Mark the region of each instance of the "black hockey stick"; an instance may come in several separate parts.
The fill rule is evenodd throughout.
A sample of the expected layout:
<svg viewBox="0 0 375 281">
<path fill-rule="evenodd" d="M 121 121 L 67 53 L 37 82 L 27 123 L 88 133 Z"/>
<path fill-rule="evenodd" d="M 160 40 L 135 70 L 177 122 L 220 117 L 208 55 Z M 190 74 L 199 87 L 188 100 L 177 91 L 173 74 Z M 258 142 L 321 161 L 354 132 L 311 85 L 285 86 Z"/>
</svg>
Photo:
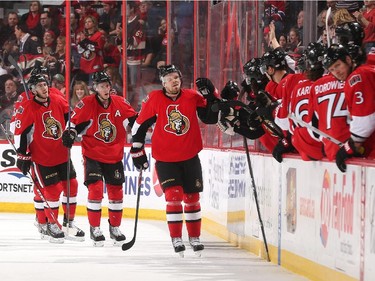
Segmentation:
<svg viewBox="0 0 375 281">
<path fill-rule="evenodd" d="M 15 60 L 10 54 L 8 57 L 8 59 L 11 64 L 15 69 L 19 75 L 22 80 L 23 85 L 28 101 L 30 98 L 29 91 L 28 91 L 26 82 L 25 81 L 23 77 L 22 71 Z"/>
<path fill-rule="evenodd" d="M 53 220 L 59 227 L 61 230 L 61 224 L 60 224 L 52 211 L 52 209 L 43 194 L 40 186 L 38 181 L 34 178 L 30 172 L 31 171 L 28 171 L 28 175 L 31 179 L 35 186 L 38 194 L 48 208 L 51 216 Z M 5 135 L 8 142 L 12 147 L 15 153 L 17 154 L 17 150 L 15 146 L 11 140 L 3 125 L 4 124 L 0 124 L 1 129 Z"/>
<path fill-rule="evenodd" d="M 243 137 L 244 141 L 244 146 L 246 153 L 248 165 L 252 183 L 253 194 L 255 202 L 258 215 L 258 217 L 261 229 L 263 239 L 267 256 L 267 261 L 271 262 L 270 261 L 270 257 L 269 255 L 268 244 L 266 238 L 263 222 L 261 216 L 258 199 L 256 187 L 253 172 L 251 162 L 250 155 L 247 142 L 247 138 L 245 137 Z"/>
<path fill-rule="evenodd" d="M 141 168 L 140 171 L 138 178 L 137 198 L 136 205 L 135 221 L 134 226 L 134 232 L 132 240 L 129 241 L 129 242 L 122 244 L 122 250 L 125 251 L 130 249 L 135 243 L 137 230 L 138 218 L 139 209 L 140 195 L 142 179 L 142 174 L 143 170 Z"/>
</svg>

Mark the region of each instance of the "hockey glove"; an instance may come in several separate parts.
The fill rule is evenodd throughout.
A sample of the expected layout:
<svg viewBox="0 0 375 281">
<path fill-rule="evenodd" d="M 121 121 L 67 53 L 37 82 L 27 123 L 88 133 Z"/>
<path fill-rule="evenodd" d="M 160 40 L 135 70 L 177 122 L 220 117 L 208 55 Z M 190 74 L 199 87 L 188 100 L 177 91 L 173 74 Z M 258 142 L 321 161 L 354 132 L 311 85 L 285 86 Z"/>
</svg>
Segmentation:
<svg viewBox="0 0 375 281">
<path fill-rule="evenodd" d="M 29 153 L 25 154 L 21 153 L 17 153 L 17 158 L 16 165 L 23 174 L 26 175 L 29 171 L 32 163 L 31 158 L 31 154 Z"/>
<path fill-rule="evenodd" d="M 245 92 L 249 94 L 252 92 L 252 88 L 250 84 L 247 83 L 247 79 L 244 79 L 241 84 L 242 87 Z"/>
<path fill-rule="evenodd" d="M 240 90 L 236 82 L 229 80 L 224 87 L 221 92 L 221 98 L 224 99 L 229 100 L 233 100 L 237 99 L 239 94 Z"/>
<path fill-rule="evenodd" d="M 284 139 L 280 139 L 279 141 L 274 148 L 272 152 L 273 157 L 280 163 L 281 163 L 283 159 L 282 155 L 285 153 L 291 152 L 294 149 L 290 142 L 285 138 Z"/>
<path fill-rule="evenodd" d="M 146 170 L 149 166 L 149 165 L 146 154 L 144 148 L 144 146 L 138 148 L 132 146 L 130 150 L 130 153 L 133 160 L 133 163 L 137 170 Z"/>
<path fill-rule="evenodd" d="M 272 120 L 274 119 L 273 114 L 273 112 L 278 105 L 279 105 L 277 101 L 273 101 L 268 93 L 264 91 L 260 91 L 256 94 L 256 98 L 255 102 L 257 107 L 256 110 L 257 114 L 263 118 L 268 120 Z"/>
<path fill-rule="evenodd" d="M 349 158 L 362 156 L 364 153 L 364 147 L 361 146 L 360 148 L 355 147 L 354 142 L 351 138 L 349 140 L 345 142 L 343 146 L 339 149 L 336 155 L 336 162 L 337 166 L 341 172 L 346 172 L 347 167 L 345 161 Z"/>
<path fill-rule="evenodd" d="M 212 82 L 207 78 L 197 78 L 195 82 L 199 92 L 209 101 L 213 101 L 216 99 L 216 95 L 215 94 L 216 90 Z"/>
<path fill-rule="evenodd" d="M 233 107 L 229 107 L 221 110 L 219 112 L 217 125 L 222 132 L 232 136 L 235 134 L 234 128 L 239 126 L 240 124 L 239 116 L 239 112 L 232 108 Z"/>
<path fill-rule="evenodd" d="M 76 134 L 75 130 L 69 129 L 71 130 L 65 130 L 62 135 L 62 141 L 64 146 L 68 148 L 71 148 L 74 142 L 75 138 L 77 134 Z"/>
</svg>

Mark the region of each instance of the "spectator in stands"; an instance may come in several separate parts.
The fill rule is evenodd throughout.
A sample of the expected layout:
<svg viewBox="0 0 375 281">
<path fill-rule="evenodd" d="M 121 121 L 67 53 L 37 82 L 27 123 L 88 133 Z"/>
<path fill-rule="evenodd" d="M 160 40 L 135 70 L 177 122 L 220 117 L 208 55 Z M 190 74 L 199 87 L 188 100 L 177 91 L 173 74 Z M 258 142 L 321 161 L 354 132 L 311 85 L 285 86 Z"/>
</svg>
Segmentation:
<svg viewBox="0 0 375 281">
<path fill-rule="evenodd" d="M 26 24 L 20 24 L 15 26 L 15 34 L 17 39 L 19 43 L 19 48 L 18 61 L 20 68 L 26 72 L 32 68 L 36 65 L 41 65 L 43 62 L 42 43 L 37 36 L 33 36 L 29 33 Z"/>
<path fill-rule="evenodd" d="M 43 35 L 43 46 L 52 48 L 52 50 L 55 50 L 56 46 L 56 34 L 51 30 L 46 30 Z"/>
<path fill-rule="evenodd" d="M 15 26 L 17 25 L 19 21 L 18 14 L 15 12 L 12 11 L 8 13 L 7 18 L 7 24 L 1 27 L 0 30 L 0 47 L 2 47 L 6 41 L 10 40 L 15 41 L 16 39 L 14 33 Z"/>
<path fill-rule="evenodd" d="M 118 10 L 116 7 L 116 1 L 115 1 L 106 0 L 102 1 L 103 8 L 103 12 L 100 16 L 99 21 L 99 28 L 103 29 L 106 33 L 110 33 L 111 31 L 115 30 L 116 26 L 116 22 L 121 18 Z"/>
<path fill-rule="evenodd" d="M 263 20 L 264 24 L 265 27 L 269 25 L 273 20 L 275 27 L 276 36 L 278 39 L 280 35 L 283 30 L 285 25 L 284 26 L 285 12 L 286 2 L 285 0 L 277 1 L 269 0 L 265 0 L 264 3 L 264 16 Z"/>
<path fill-rule="evenodd" d="M 114 94 L 121 96 L 123 95 L 123 86 L 122 79 L 119 73 L 118 67 L 111 66 L 107 66 L 104 71 L 108 76 L 111 82 L 112 92 Z"/>
<path fill-rule="evenodd" d="M 57 74 L 52 77 L 52 87 L 57 88 L 61 93 L 65 95 L 65 77 L 61 74 Z"/>
<path fill-rule="evenodd" d="M 42 32 L 42 27 L 40 23 L 40 18 L 42 10 L 42 6 L 40 2 L 41 1 L 31 1 L 29 4 L 29 11 L 21 16 L 20 24 L 26 24 L 27 27 L 30 34 L 38 37 L 41 38 Z"/>
<path fill-rule="evenodd" d="M 286 46 L 286 51 L 290 51 L 294 52 L 296 49 L 296 48 L 300 46 L 302 42 L 297 28 L 293 27 L 292 27 L 289 32 L 288 38 L 288 42 Z"/>
<path fill-rule="evenodd" d="M 303 31 L 304 15 L 304 11 L 302 10 L 298 13 L 297 20 L 297 24 L 296 26 L 299 33 L 299 37 L 301 42 L 301 45 L 303 45 Z"/>
<path fill-rule="evenodd" d="M 87 85 L 84 81 L 81 81 L 77 80 L 74 85 L 73 88 L 71 98 L 71 107 L 74 108 L 80 100 L 81 100 L 85 97 L 90 95 L 90 92 Z"/>
<path fill-rule="evenodd" d="M 365 37 L 363 41 L 363 47 L 365 48 L 366 54 L 370 52 L 371 48 L 375 47 L 375 1 L 373 0 L 365 0 L 364 2 L 365 6 L 365 10 L 361 11 L 357 11 L 353 12 L 353 14 L 357 21 L 359 23 L 363 26 L 365 34 Z"/>
<path fill-rule="evenodd" d="M 54 76 L 54 75 L 59 73 L 65 75 L 65 62 L 66 58 L 65 51 L 66 46 L 65 45 L 66 41 L 65 36 L 59 36 L 56 40 L 56 48 L 53 53 L 46 57 L 45 55 L 45 59 L 44 64 L 49 70 L 51 75 Z"/>
<path fill-rule="evenodd" d="M 47 11 L 43 11 L 40 16 L 40 23 L 42 27 L 42 34 L 45 34 L 46 31 L 52 31 L 55 36 L 56 37 L 58 37 L 60 35 L 60 31 L 58 27 L 52 24 L 52 21 L 50 13 Z"/>
<path fill-rule="evenodd" d="M 9 120 L 12 115 L 13 105 L 14 103 L 17 99 L 19 94 L 17 91 L 17 85 L 15 81 L 14 82 L 13 77 L 9 77 L 5 82 L 4 87 L 5 85 L 4 94 L 0 100 L 0 107 L 1 111 L 5 110 L 6 109 L 10 109 L 9 112 Z"/>
<path fill-rule="evenodd" d="M 146 46 L 146 37 L 144 31 L 144 26 L 140 23 L 139 19 L 139 15 L 138 4 L 136 1 L 128 1 L 127 4 L 128 11 L 127 22 L 127 57 L 128 79 L 128 84 L 129 96 L 126 97 L 133 107 L 136 110 L 140 108 L 140 103 L 143 98 L 138 95 L 140 95 L 139 90 L 141 78 L 141 65 L 143 57 L 143 52 Z"/>
<path fill-rule="evenodd" d="M 98 22 L 100 17 L 98 13 L 91 7 L 92 1 L 79 1 L 79 7 L 76 11 L 78 15 L 78 25 L 77 32 L 82 31 L 84 31 L 86 27 L 85 28 L 86 22 L 86 17 L 90 16 L 96 19 L 96 22 Z"/>
<path fill-rule="evenodd" d="M 88 15 L 90 16 L 86 16 L 85 20 L 84 39 L 79 42 L 78 51 L 81 55 L 80 62 L 80 68 L 83 73 L 87 75 L 85 81 L 91 86 L 91 78 L 90 74 L 100 71 L 104 69 L 104 65 L 103 50 L 105 42 L 104 34 L 100 30 L 99 32 L 97 21 L 94 16 Z"/>
<path fill-rule="evenodd" d="M 282 33 L 279 38 L 278 43 L 279 41 L 280 48 L 283 48 L 281 49 L 285 50 L 287 46 L 287 37 L 286 35 Z"/>
</svg>

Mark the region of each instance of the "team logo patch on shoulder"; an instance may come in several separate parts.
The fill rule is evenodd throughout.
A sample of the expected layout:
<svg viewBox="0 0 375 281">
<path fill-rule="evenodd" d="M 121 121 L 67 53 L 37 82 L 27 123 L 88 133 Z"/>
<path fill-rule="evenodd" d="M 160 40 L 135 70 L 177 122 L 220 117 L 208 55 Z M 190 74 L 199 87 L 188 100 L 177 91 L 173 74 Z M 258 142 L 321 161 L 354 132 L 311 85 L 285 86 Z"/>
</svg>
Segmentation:
<svg viewBox="0 0 375 281">
<path fill-rule="evenodd" d="M 76 106 L 76 107 L 80 109 L 83 108 L 84 104 L 82 100 L 78 102 Z"/>
<path fill-rule="evenodd" d="M 17 113 L 21 114 L 25 111 L 24 110 L 23 106 L 20 106 L 17 111 Z"/>
<path fill-rule="evenodd" d="M 359 74 L 355 74 L 357 75 L 354 75 L 350 78 L 349 83 L 350 86 L 352 87 L 356 84 L 362 81 L 361 79 L 361 75 Z"/>
</svg>

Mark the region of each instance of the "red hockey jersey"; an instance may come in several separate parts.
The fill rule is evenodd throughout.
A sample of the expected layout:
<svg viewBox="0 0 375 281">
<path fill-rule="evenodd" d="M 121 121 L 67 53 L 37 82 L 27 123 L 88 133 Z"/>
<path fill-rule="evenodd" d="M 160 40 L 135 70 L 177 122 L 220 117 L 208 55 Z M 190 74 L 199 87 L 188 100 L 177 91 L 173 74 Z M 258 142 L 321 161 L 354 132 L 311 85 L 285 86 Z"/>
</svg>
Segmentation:
<svg viewBox="0 0 375 281">
<path fill-rule="evenodd" d="M 167 162 L 176 162 L 190 159 L 197 155 L 203 148 L 202 139 L 197 114 L 197 107 L 206 107 L 206 101 L 202 95 L 195 91 L 190 89 L 181 89 L 180 96 L 174 101 L 165 95 L 162 90 L 156 90 L 149 93 L 148 98 L 142 102 L 142 107 L 135 123 L 140 124 L 157 115 L 157 119 L 152 137 L 152 155 L 154 159 Z"/>
<path fill-rule="evenodd" d="M 20 104 L 15 117 L 15 143 L 16 147 L 22 147 L 21 140 L 21 135 L 24 134 L 31 126 L 31 130 L 27 134 L 28 143 L 27 144 L 28 149 L 31 153 L 32 161 L 43 166 L 54 166 L 66 162 L 68 159 L 68 150 L 62 143 L 61 136 L 66 124 L 65 123 L 64 114 L 68 113 L 69 109 L 69 106 L 66 100 L 62 97 L 58 95 L 49 95 L 49 102 L 41 104 L 33 99 L 27 100 Z"/>
<path fill-rule="evenodd" d="M 135 111 L 124 98 L 116 95 L 111 95 L 108 108 L 104 108 L 97 99 L 97 95 L 90 95 L 81 100 L 76 106 L 71 117 L 71 127 L 74 128 L 83 123 L 87 123 L 82 132 L 82 154 L 94 160 L 105 163 L 115 163 L 120 161 L 123 159 L 124 151 L 124 147 L 127 135 L 125 122 L 127 118 L 137 115 Z"/>
</svg>

